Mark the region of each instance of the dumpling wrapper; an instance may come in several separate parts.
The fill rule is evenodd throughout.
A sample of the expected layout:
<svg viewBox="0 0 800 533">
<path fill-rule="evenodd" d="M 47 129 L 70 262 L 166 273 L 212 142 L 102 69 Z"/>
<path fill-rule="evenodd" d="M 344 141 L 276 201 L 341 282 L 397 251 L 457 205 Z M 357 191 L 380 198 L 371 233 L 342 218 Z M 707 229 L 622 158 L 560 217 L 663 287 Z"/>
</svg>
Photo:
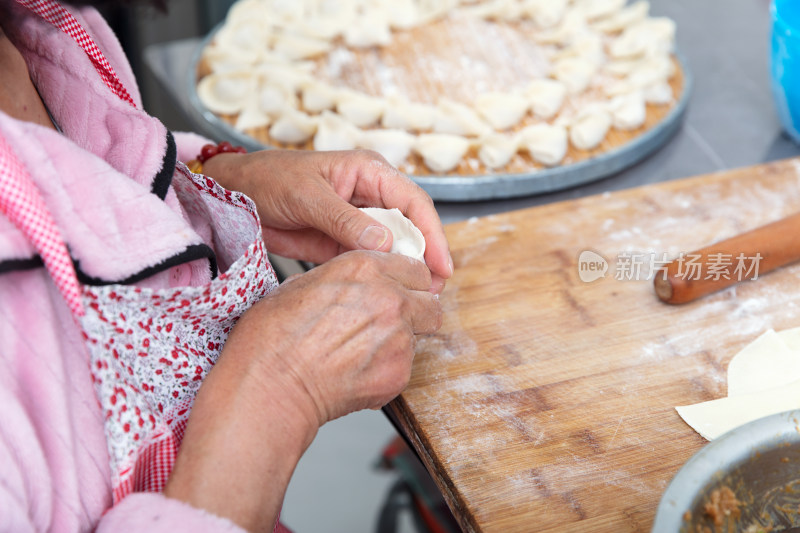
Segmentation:
<svg viewBox="0 0 800 533">
<path fill-rule="evenodd" d="M 407 218 L 402 213 L 399 209 L 395 208 L 391 209 L 373 208 L 361 208 L 362 211 L 385 226 L 391 231 L 393 239 L 391 253 L 396 253 L 410 257 L 424 263 L 424 254 L 426 245 L 424 237 L 421 231 Z"/>
<path fill-rule="evenodd" d="M 727 373 L 728 387 L 728 397 L 760 392 L 795 381 L 800 379 L 800 352 L 790 349 L 778 333 L 770 329 L 736 354 L 729 364 Z"/>
<path fill-rule="evenodd" d="M 737 427 L 749 422 L 766 416 L 800 408 L 800 379 L 787 384 L 770 390 L 728 397 L 692 405 L 675 407 L 679 414 L 695 431 L 708 440 L 712 440 Z"/>
<path fill-rule="evenodd" d="M 728 366 L 728 397 L 692 405 L 675 407 L 686 423 L 708 440 L 712 440 L 734 428 L 756 419 L 773 414 L 800 408 L 800 328 L 777 332 L 769 330 L 736 354 Z"/>
</svg>

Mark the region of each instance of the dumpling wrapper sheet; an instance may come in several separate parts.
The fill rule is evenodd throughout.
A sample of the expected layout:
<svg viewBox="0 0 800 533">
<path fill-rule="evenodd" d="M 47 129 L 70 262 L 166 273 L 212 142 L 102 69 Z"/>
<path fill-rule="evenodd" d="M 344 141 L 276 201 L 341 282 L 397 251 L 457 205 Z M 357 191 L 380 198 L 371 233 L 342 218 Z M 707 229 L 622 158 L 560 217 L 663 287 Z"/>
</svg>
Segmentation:
<svg viewBox="0 0 800 533">
<path fill-rule="evenodd" d="M 705 438 L 711 440 L 734 428 L 756 419 L 772 414 L 800 408 L 800 327 L 776 333 L 770 329 L 735 355 L 728 366 L 728 397 L 692 405 L 675 407 L 683 420 Z"/>
<path fill-rule="evenodd" d="M 780 386 L 800 378 L 800 353 L 791 350 L 781 336 L 772 329 L 763 334 L 743 349 L 730 361 L 727 374 L 728 396 L 736 396 L 765 390 Z"/>
<path fill-rule="evenodd" d="M 733 429 L 746 423 L 769 415 L 800 408 L 800 379 L 787 384 L 767 390 L 723 398 L 692 405 L 675 407 L 679 414 L 695 431 L 708 440 L 712 440 Z"/>
</svg>

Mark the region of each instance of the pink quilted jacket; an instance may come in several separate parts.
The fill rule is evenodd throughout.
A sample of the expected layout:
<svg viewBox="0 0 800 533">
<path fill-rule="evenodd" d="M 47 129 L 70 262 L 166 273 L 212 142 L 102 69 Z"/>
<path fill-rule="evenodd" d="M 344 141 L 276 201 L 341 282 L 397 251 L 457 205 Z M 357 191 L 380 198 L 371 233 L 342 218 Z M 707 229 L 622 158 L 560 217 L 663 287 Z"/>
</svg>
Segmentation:
<svg viewBox="0 0 800 533">
<path fill-rule="evenodd" d="M 207 257 L 195 251 L 210 247 L 209 230 L 202 220 L 188 220 L 166 178 L 176 161 L 191 159 L 206 140 L 191 134 L 170 134 L 160 122 L 143 112 L 134 77 L 114 34 L 93 9 L 72 12 L 100 47 L 138 106 L 136 110 L 108 91 L 84 52 L 69 37 L 21 8 L 12 0 L 0 0 L 0 12 L 8 35 L 23 53 L 33 80 L 64 134 L 13 119 L 0 111 L 0 134 L 10 145 L 38 187 L 67 244 L 81 280 L 134 283 L 152 288 L 206 284 L 211 276 Z M 133 493 L 112 508 L 108 452 L 103 431 L 103 416 L 93 391 L 84 342 L 68 309 L 33 248 L 13 224 L 0 213 L 0 532 L 57 531 L 241 531 L 232 522 L 154 493 Z"/>
</svg>

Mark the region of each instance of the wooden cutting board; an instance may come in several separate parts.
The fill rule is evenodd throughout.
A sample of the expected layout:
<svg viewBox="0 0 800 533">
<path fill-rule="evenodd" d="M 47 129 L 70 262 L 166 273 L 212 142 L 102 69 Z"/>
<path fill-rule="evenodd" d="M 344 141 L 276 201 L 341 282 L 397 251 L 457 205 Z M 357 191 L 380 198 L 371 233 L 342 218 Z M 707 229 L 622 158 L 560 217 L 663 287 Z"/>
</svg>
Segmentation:
<svg viewBox="0 0 800 533">
<path fill-rule="evenodd" d="M 466 531 L 501 532 L 525 531 L 616 532 L 650 531 L 660 497 L 679 468 L 706 442 L 681 420 L 673 407 L 726 396 L 726 366 L 736 352 L 766 330 L 800 326 L 800 265 L 793 265 L 684 306 L 669 306 L 656 299 L 651 280 L 630 281 L 629 258 L 651 254 L 674 257 L 800 211 L 800 158 L 461 222 L 446 227 L 457 271 L 441 297 L 445 311 L 444 325 L 438 334 L 420 339 L 410 386 L 392 406 Z M 607 277 L 587 284 L 579 279 L 578 256 L 589 249 L 609 260 Z"/>
</svg>

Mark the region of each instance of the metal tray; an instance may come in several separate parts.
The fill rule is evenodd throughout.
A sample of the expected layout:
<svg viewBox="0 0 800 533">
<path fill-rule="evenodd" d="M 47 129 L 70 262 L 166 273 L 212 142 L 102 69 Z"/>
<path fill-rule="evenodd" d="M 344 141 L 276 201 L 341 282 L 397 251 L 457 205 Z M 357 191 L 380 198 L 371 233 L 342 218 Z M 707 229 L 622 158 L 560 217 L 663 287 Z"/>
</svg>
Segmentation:
<svg viewBox="0 0 800 533">
<path fill-rule="evenodd" d="M 631 166 L 647 156 L 667 142 L 678 129 L 687 107 L 692 85 L 691 76 L 683 56 L 676 54 L 684 74 L 684 87 L 680 98 L 669 114 L 657 125 L 629 142 L 593 158 L 571 164 L 524 173 L 499 173 L 476 176 L 451 176 L 412 175 L 408 176 L 424 189 L 434 200 L 458 202 L 512 198 L 554 192 L 601 179 Z M 211 42 L 220 25 L 205 37 L 194 52 L 188 73 L 186 89 L 192 106 L 208 127 L 209 134 L 219 139 L 226 139 L 243 146 L 251 151 L 272 148 L 237 130 L 206 109 L 199 99 L 196 90 L 196 73 L 203 49 Z"/>
</svg>

